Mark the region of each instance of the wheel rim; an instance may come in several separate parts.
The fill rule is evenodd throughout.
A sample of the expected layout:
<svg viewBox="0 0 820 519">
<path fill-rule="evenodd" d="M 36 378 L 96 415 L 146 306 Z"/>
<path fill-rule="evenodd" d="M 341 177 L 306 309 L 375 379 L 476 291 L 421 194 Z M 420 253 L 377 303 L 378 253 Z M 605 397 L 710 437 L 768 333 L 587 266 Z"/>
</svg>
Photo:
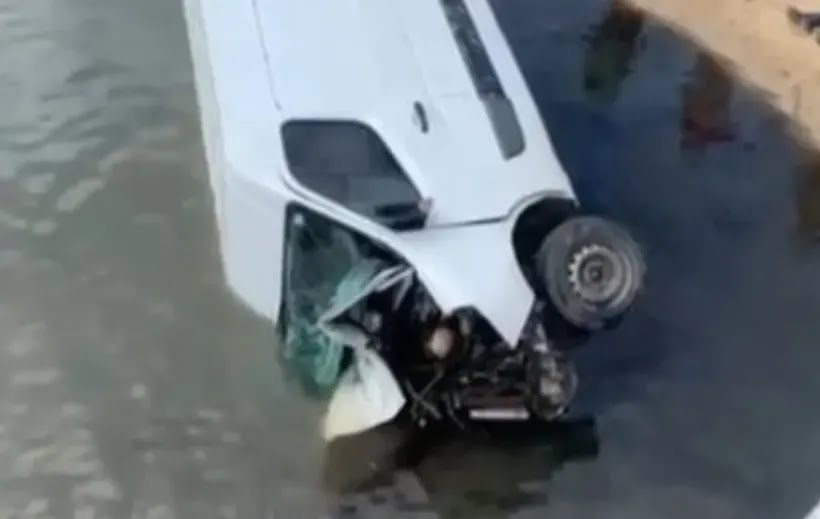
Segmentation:
<svg viewBox="0 0 820 519">
<path fill-rule="evenodd" d="M 541 271 L 550 299 L 560 314 L 571 324 L 588 329 L 598 329 L 624 313 L 631 305 L 641 287 L 645 269 L 642 255 L 639 246 L 623 228 L 611 222 L 595 217 L 578 217 L 567 221 L 553 231 L 545 241 L 540 253 L 543 262 Z"/>
<path fill-rule="evenodd" d="M 622 291 L 627 281 L 628 271 L 621 257 L 609 248 L 598 245 L 593 245 L 584 248 L 573 256 L 569 267 L 570 283 L 575 293 L 586 302 L 594 304 L 600 304 L 614 299 Z"/>
</svg>

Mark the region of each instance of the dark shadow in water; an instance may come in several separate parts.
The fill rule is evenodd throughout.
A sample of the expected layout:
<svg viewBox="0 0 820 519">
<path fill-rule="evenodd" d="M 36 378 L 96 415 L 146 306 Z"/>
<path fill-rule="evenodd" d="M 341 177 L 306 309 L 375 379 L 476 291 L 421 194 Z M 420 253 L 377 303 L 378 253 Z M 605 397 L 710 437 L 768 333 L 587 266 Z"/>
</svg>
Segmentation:
<svg viewBox="0 0 820 519">
<path fill-rule="evenodd" d="M 681 121 L 681 146 L 686 150 L 700 150 L 713 143 L 724 143 L 733 141 L 737 134 L 731 120 L 731 105 L 734 80 L 730 75 L 725 64 L 711 53 L 699 52 L 691 70 L 689 81 L 682 86 Z"/>
<path fill-rule="evenodd" d="M 518 424 L 477 424 L 466 431 L 441 429 L 420 432 L 389 425 L 360 435 L 337 440 L 328 446 L 325 465 L 326 483 L 329 489 L 341 498 L 336 507 L 340 516 L 348 515 L 353 517 L 379 506 L 389 505 L 394 512 L 426 512 L 436 514 L 430 517 L 483 517 L 512 512 L 548 503 L 548 494 L 545 483 L 549 475 L 567 463 L 594 459 L 598 456 L 599 444 L 595 419 L 586 418 L 551 424 L 536 423 Z M 500 479 L 497 470 L 503 466 L 504 477 Z"/>
<path fill-rule="evenodd" d="M 641 36 L 645 21 L 645 14 L 632 6 L 624 0 L 612 0 L 601 22 L 597 22 L 590 28 L 585 55 L 583 85 L 585 91 L 593 98 L 609 103 L 614 102 L 619 96 L 621 84 L 632 71 L 633 62 L 641 46 Z"/>
</svg>

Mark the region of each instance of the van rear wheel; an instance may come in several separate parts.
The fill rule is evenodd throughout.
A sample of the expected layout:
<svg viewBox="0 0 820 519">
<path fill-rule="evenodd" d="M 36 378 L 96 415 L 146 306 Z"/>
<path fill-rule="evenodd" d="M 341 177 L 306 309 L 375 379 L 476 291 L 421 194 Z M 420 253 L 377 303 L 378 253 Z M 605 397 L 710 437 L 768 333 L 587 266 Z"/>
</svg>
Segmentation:
<svg viewBox="0 0 820 519">
<path fill-rule="evenodd" d="M 561 316 L 574 326 L 591 331 L 597 330 L 617 321 L 631 306 L 642 286 L 645 272 L 645 262 L 639 246 L 623 227 L 603 218 L 592 216 L 579 216 L 568 219 L 548 234 L 536 255 L 537 270 L 552 303 Z"/>
</svg>

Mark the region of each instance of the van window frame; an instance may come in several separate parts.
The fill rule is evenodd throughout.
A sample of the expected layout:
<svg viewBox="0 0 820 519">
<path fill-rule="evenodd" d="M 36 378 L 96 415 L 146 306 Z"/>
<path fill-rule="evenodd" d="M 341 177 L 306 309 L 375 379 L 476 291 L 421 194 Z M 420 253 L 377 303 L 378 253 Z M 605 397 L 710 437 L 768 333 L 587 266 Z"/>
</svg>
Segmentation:
<svg viewBox="0 0 820 519">
<path fill-rule="evenodd" d="M 426 214 L 421 214 L 424 199 L 420 190 L 384 138 L 370 125 L 360 120 L 332 118 L 291 118 L 283 122 L 280 127 L 280 134 L 286 166 L 292 178 L 303 187 L 331 202 L 361 216 L 377 222 L 395 230 L 406 230 L 422 228 L 426 222 Z M 329 190 L 322 190 L 320 185 L 310 181 L 310 173 L 294 163 L 293 151 L 287 131 L 296 126 L 312 126 L 319 128 L 323 126 L 348 127 L 363 131 L 369 144 L 374 143 L 380 147 L 377 153 L 384 154 L 384 159 L 390 168 L 374 174 L 387 173 L 393 175 L 396 180 L 405 183 L 408 191 L 412 193 L 412 199 L 392 203 L 386 201 L 380 205 L 378 199 L 358 205 L 351 199 L 333 195 Z M 339 172 L 339 176 L 355 175 L 354 168 L 349 171 Z M 331 169 L 320 174 L 331 174 Z M 414 212 L 418 207 L 419 213 Z"/>
</svg>

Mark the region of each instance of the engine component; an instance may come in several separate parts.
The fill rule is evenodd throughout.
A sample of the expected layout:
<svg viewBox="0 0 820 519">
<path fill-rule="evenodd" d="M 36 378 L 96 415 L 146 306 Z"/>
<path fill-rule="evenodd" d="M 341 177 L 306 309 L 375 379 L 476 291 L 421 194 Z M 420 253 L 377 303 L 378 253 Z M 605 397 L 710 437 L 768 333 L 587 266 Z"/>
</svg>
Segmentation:
<svg viewBox="0 0 820 519">
<path fill-rule="evenodd" d="M 578 386 L 577 374 L 572 363 L 556 352 L 539 353 L 535 352 L 529 360 L 527 378 L 530 391 L 529 400 L 530 407 L 534 414 L 545 420 L 552 420 L 564 414 L 569 404 L 574 397 Z"/>
<path fill-rule="evenodd" d="M 431 357 L 438 360 L 442 360 L 450 356 L 455 346 L 456 338 L 453 330 L 445 326 L 437 326 L 425 344 L 425 352 Z"/>
</svg>

